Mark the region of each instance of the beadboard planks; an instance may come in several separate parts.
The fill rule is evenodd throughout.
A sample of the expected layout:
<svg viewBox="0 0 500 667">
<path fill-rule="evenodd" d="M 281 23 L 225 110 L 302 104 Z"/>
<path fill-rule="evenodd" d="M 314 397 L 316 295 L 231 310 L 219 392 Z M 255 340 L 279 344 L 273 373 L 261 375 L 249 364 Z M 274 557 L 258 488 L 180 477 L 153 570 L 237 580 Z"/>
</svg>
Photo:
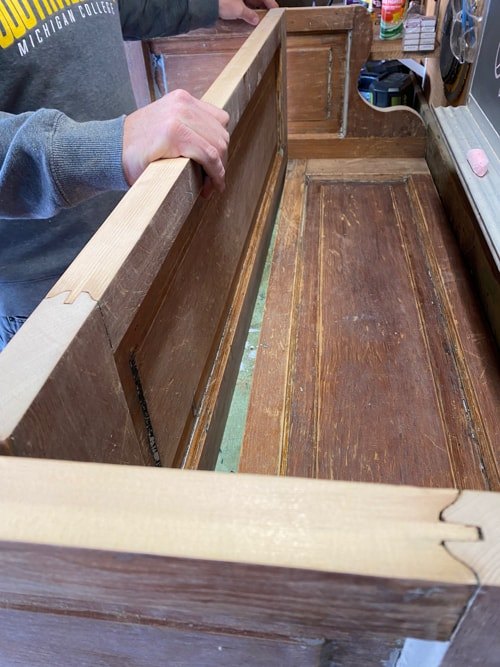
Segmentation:
<svg viewBox="0 0 500 667">
<path fill-rule="evenodd" d="M 285 203 L 292 190 L 285 190 L 284 215 L 280 221 L 239 470 L 321 478 L 468 488 L 499 488 L 498 466 L 500 373 L 494 344 L 477 304 L 431 180 L 422 163 L 400 161 L 383 181 L 381 174 L 391 170 L 379 160 L 371 166 L 370 161 L 308 161 L 305 179 L 295 189 L 307 188 L 303 209 L 295 193 L 293 205 Z M 291 224 L 285 212 L 294 205 L 293 229 L 301 229 L 296 243 L 286 244 Z M 282 313 L 275 305 L 281 294 L 294 294 Z M 295 174 L 304 173 L 303 162 L 295 165 Z M 267 433 L 275 434 L 271 449 Z"/>
</svg>

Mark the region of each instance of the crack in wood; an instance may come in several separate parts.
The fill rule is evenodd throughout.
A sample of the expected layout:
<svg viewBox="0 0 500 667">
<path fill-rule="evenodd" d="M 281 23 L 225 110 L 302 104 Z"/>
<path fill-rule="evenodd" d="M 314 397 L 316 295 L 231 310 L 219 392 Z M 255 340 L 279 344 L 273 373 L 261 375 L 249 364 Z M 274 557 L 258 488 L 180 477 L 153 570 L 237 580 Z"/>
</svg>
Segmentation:
<svg viewBox="0 0 500 667">
<path fill-rule="evenodd" d="M 131 355 L 129 362 L 130 367 L 134 381 L 137 395 L 144 421 L 144 425 L 147 433 L 148 443 L 156 466 L 161 468 L 161 461 L 151 420 L 138 369 L 136 362 L 135 357 Z"/>
</svg>

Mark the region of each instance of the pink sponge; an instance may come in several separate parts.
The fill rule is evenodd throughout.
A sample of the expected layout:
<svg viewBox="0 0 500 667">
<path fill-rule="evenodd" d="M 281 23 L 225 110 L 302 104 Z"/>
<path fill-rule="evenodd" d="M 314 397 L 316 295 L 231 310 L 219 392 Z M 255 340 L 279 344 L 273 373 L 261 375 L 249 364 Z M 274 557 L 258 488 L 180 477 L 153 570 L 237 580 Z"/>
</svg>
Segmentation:
<svg viewBox="0 0 500 667">
<path fill-rule="evenodd" d="M 477 176 L 482 177 L 487 173 L 489 161 L 487 156 L 484 150 L 475 148 L 468 151 L 467 155 L 467 159 L 473 171 Z"/>
</svg>

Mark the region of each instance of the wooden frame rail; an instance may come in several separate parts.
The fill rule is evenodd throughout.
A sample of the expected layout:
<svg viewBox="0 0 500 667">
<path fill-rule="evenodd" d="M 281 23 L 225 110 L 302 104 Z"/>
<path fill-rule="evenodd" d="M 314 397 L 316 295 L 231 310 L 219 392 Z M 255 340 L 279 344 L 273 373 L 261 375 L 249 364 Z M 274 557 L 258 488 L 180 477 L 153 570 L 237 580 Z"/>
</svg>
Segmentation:
<svg viewBox="0 0 500 667">
<path fill-rule="evenodd" d="M 0 618 L 0 659 L 3 663 L 29 667 L 128 664 L 228 666 L 242 662 L 249 665 L 377 665 L 408 637 L 452 642 L 450 652 L 471 656 L 492 667 L 499 653 L 498 624 L 500 581 L 499 494 L 338 482 L 94 464 L 5 458 L 0 461 Z M 475 664 L 459 658 L 448 665 Z"/>
</svg>

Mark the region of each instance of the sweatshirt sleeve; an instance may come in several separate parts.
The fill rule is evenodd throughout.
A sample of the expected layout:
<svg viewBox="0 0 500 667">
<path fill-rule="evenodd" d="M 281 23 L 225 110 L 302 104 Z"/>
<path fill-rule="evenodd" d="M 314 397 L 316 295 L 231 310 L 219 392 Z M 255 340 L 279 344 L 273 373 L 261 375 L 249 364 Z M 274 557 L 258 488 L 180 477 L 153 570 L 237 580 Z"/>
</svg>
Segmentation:
<svg viewBox="0 0 500 667">
<path fill-rule="evenodd" d="M 122 161 L 123 117 L 104 121 L 76 122 L 57 110 L 41 109 L 37 111 L 15 115 L 0 111 L 0 218 L 48 218 L 56 214 L 60 209 L 71 207 L 104 191 L 129 189 L 123 173 Z"/>
<path fill-rule="evenodd" d="M 123 35 L 126 40 L 146 39 L 183 33 L 212 24 L 218 17 L 218 0 L 118 0 Z"/>
</svg>

